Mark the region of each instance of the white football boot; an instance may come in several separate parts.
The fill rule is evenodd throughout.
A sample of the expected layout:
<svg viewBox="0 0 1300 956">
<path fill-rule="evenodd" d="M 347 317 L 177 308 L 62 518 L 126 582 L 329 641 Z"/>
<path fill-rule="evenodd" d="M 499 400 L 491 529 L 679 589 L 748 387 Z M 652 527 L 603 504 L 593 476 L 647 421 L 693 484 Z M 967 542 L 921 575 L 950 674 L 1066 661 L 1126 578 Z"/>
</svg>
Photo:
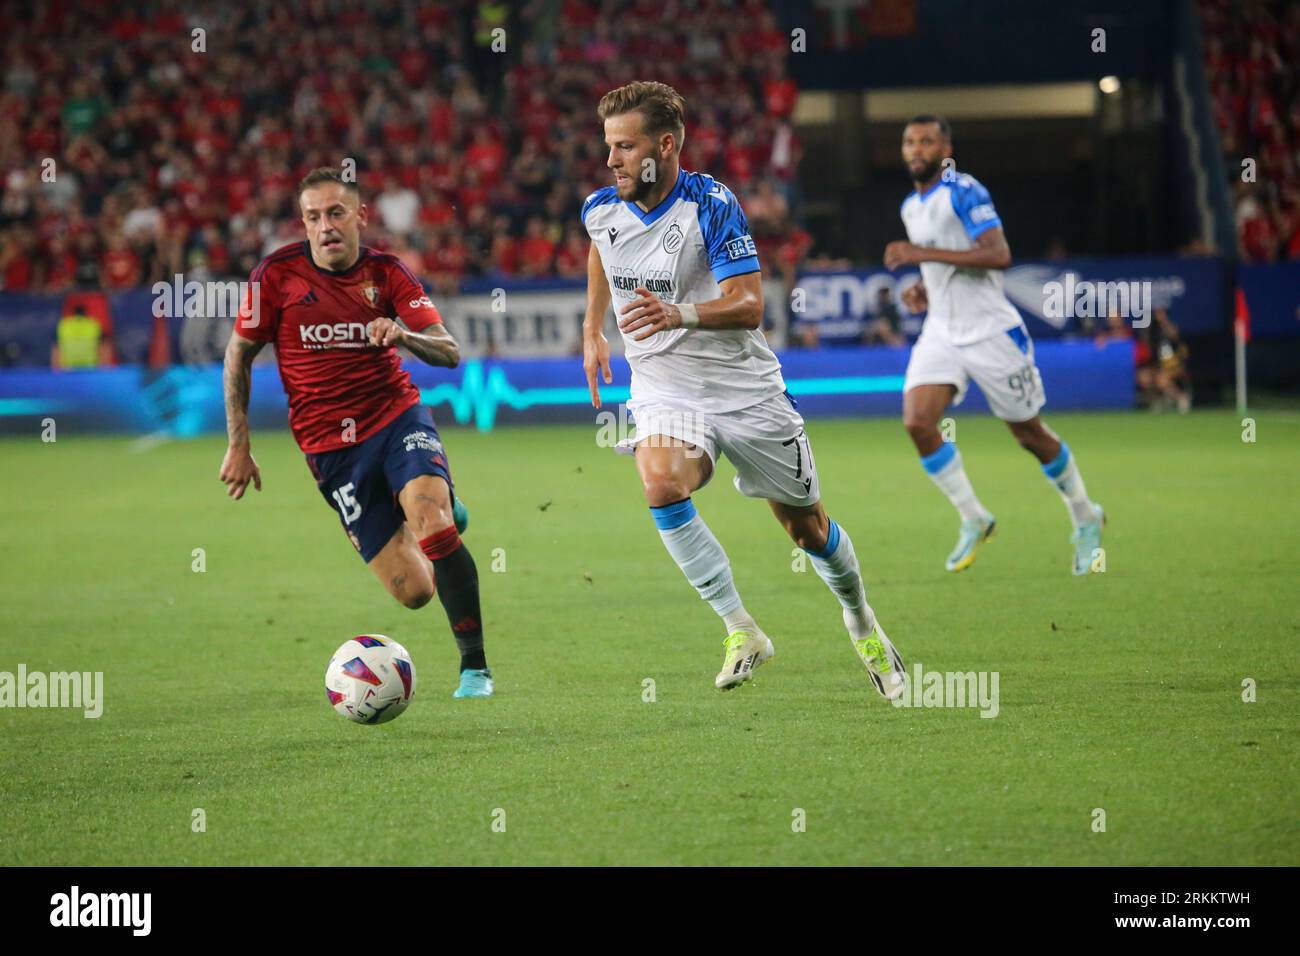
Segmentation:
<svg viewBox="0 0 1300 956">
<path fill-rule="evenodd" d="M 843 616 L 853 647 L 866 667 L 873 685 L 878 692 L 888 700 L 897 699 L 905 690 L 906 674 L 903 660 L 879 624 L 863 593 L 862 611 L 844 609 Z"/>
<path fill-rule="evenodd" d="M 728 635 L 724 641 L 725 657 L 722 667 L 715 679 L 715 686 L 721 690 L 729 690 L 750 679 L 755 668 L 774 657 L 774 647 L 771 641 L 762 631 L 756 628 L 752 631 L 746 630 L 737 630 Z"/>
</svg>

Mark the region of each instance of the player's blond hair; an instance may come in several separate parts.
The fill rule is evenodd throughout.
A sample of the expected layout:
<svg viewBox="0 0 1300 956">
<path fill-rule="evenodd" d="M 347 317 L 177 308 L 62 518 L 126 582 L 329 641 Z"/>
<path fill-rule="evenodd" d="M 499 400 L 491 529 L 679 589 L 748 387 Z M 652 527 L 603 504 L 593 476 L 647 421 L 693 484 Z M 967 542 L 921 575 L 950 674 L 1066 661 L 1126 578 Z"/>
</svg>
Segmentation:
<svg viewBox="0 0 1300 956">
<path fill-rule="evenodd" d="M 642 114 L 645 132 L 656 137 L 665 132 L 672 133 L 679 151 L 684 140 L 684 123 L 685 103 L 683 97 L 674 89 L 666 84 L 654 81 L 634 81 L 605 94 L 598 103 L 597 112 L 602 122 L 610 117 L 635 111 Z"/>
<path fill-rule="evenodd" d="M 329 183 L 337 184 L 356 195 L 360 194 L 359 187 L 354 178 L 346 177 L 340 167 L 319 167 L 310 171 L 298 184 L 297 194 L 300 199 L 303 192 L 310 188 Z"/>
</svg>

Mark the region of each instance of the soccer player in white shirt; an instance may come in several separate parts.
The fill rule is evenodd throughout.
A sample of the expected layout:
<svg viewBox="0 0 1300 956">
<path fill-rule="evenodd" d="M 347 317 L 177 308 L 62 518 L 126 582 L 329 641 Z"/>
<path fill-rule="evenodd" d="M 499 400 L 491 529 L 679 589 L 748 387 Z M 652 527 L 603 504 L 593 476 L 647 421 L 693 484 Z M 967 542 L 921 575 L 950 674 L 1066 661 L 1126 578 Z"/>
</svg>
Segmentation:
<svg viewBox="0 0 1300 956">
<path fill-rule="evenodd" d="M 949 571 L 959 572 L 972 565 L 979 545 L 993 534 L 996 520 L 978 500 L 955 444 L 943 441 L 937 424 L 948 405 L 961 402 L 971 378 L 980 386 L 994 414 L 1005 422 L 1020 444 L 1040 461 L 1044 473 L 1063 498 L 1073 523 L 1073 574 L 1088 574 L 1100 545 L 1105 513 L 1089 499 L 1072 451 L 1038 417 L 1045 399 L 1031 341 L 1018 312 L 1004 295 L 1002 273 L 1012 262 L 1010 250 L 989 193 L 978 181 L 943 162 L 953 154 L 949 125 L 940 117 L 925 115 L 910 119 L 903 131 L 902 157 L 916 189 L 904 200 L 900 211 L 910 241 L 889 243 L 883 261 L 888 269 L 919 263 L 923 281 L 905 291 L 904 302 L 915 311 L 928 310 L 923 329 L 912 351 L 904 383 L 904 423 L 930 476 L 962 516 L 959 538 L 945 565 Z"/>
<path fill-rule="evenodd" d="M 724 453 L 736 468 L 735 486 L 744 495 L 766 499 L 776 517 L 838 599 L 851 640 L 879 693 L 892 700 L 904 690 L 903 663 L 869 606 L 850 536 L 827 516 L 821 504 L 817 474 L 804 424 L 785 388 L 779 364 L 760 330 L 763 309 L 760 266 L 744 213 L 732 192 L 711 177 L 679 168 L 684 133 L 683 98 L 664 83 L 638 81 L 607 93 L 598 104 L 615 183 L 588 196 L 580 215 L 591 239 L 584 337 L 584 365 L 594 407 L 600 405 L 598 375 L 610 384 L 609 346 L 601 328 L 613 300 L 632 375 L 629 409 L 637 429 L 621 450 L 634 454 L 647 502 L 665 546 L 687 578 L 725 623 L 724 662 L 714 686 L 726 690 L 749 679 L 754 669 L 773 656 L 773 644 L 743 606 L 724 550 L 697 511 L 690 495 L 711 480 L 718 455 Z"/>
</svg>

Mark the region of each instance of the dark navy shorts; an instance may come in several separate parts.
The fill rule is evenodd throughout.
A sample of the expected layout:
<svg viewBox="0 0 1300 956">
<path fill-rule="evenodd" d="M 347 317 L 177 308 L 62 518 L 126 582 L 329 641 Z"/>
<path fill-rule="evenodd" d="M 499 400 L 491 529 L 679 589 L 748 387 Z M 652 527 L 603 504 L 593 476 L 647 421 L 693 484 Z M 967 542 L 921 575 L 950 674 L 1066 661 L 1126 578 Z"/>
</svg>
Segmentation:
<svg viewBox="0 0 1300 956">
<path fill-rule="evenodd" d="M 403 524 L 405 516 L 398 502 L 398 493 L 411 479 L 424 475 L 438 475 L 453 487 L 446 457 L 430 409 L 417 403 L 383 429 L 353 447 L 306 455 L 308 465 L 326 502 L 338 515 L 344 529 L 364 560 L 368 563 L 380 552 Z"/>
</svg>

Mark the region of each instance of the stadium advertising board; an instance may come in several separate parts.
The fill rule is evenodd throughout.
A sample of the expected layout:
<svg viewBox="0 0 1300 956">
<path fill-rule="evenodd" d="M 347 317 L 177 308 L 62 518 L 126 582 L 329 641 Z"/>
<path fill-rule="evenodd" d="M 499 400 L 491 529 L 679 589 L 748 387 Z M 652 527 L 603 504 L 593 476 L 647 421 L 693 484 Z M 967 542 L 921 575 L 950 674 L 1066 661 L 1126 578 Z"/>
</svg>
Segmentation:
<svg viewBox="0 0 1300 956">
<path fill-rule="evenodd" d="M 176 365 L 164 370 L 121 368 L 56 372 L 42 369 L 11 370 L 0 375 L 0 433 L 37 433 L 46 418 L 57 420 L 61 432 L 111 432 L 182 437 L 221 432 L 225 427 L 221 367 Z M 579 357 L 469 359 L 452 371 L 408 361 L 406 367 L 440 423 L 468 425 L 487 432 L 499 424 L 595 421 Z M 859 348 L 780 352 L 787 387 L 806 417 L 899 415 L 908 348 Z M 1051 409 L 1129 408 L 1133 402 L 1133 353 L 1129 342 L 1114 342 L 1101 349 L 1089 342 L 1040 342 L 1036 353 Z M 286 428 L 286 402 L 273 361 L 262 360 L 254 367 L 249 416 L 254 429 Z M 614 386 L 602 388 L 602 397 L 611 408 L 627 400 L 629 375 L 625 361 L 614 361 Z M 971 389 L 958 413 L 985 412 L 988 408 L 978 389 Z"/>
<path fill-rule="evenodd" d="M 1164 307 L 1185 335 L 1212 333 L 1225 328 L 1223 264 L 1217 259 L 1163 257 L 1019 262 L 1004 273 L 1004 290 L 1024 318 L 1029 332 L 1036 338 L 1088 333 L 1093 325 L 1102 327 L 1113 308 L 1139 329 L 1150 323 L 1150 310 Z M 859 341 L 879 314 L 880 292 L 885 290 L 901 318 L 901 332 L 911 338 L 919 334 L 924 314 L 912 314 L 902 305 L 901 292 L 921 278 L 915 268 L 897 274 L 881 269 L 804 273 L 798 277 L 790 316 L 792 337 L 814 331 L 818 342 L 833 345 Z"/>
</svg>

